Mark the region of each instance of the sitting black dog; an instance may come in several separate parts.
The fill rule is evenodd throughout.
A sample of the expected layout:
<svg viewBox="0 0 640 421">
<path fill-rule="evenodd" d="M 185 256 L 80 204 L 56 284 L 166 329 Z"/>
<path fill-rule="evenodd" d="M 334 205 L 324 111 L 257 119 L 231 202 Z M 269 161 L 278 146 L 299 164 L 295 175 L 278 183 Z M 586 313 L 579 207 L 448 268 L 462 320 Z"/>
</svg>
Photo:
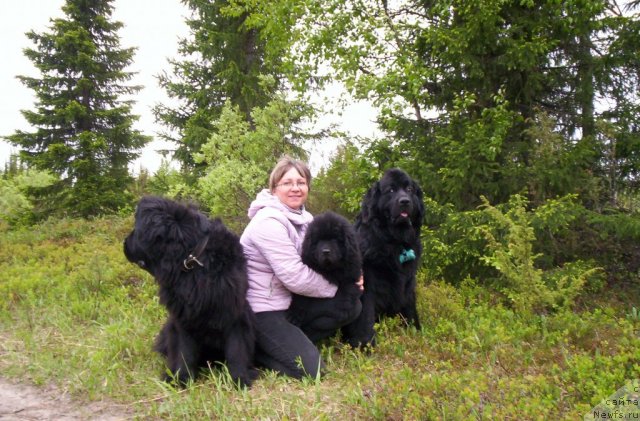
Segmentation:
<svg viewBox="0 0 640 421">
<path fill-rule="evenodd" d="M 334 298 L 314 298 L 294 294 L 292 302 L 287 314 L 289 320 L 294 324 L 300 327 L 311 340 L 315 342 L 334 335 L 340 327 L 356 318 L 362 309 L 360 300 L 361 292 L 356 283 L 361 275 L 361 258 L 355 232 L 351 224 L 344 217 L 332 212 L 326 212 L 315 217 L 308 227 L 302 246 L 302 262 L 325 277 L 330 282 L 339 286 L 338 290 Z"/>
<path fill-rule="evenodd" d="M 374 330 L 374 323 L 382 317 L 400 315 L 407 323 L 421 329 L 416 306 L 416 275 L 422 251 L 420 235 L 425 212 L 423 200 L 423 193 L 419 185 L 403 170 L 395 168 L 386 171 L 382 178 L 371 186 L 363 199 L 360 213 L 356 217 L 355 227 L 363 257 L 363 266 L 365 289 L 362 298 L 362 311 L 357 320 L 342 329 L 345 337 L 352 346 L 375 345 Z"/>
<path fill-rule="evenodd" d="M 246 264 L 238 237 L 226 228 L 219 219 L 211 220 L 194 208 L 158 197 L 144 197 L 137 206 L 134 229 L 124 241 L 124 253 L 128 260 L 135 263 L 155 277 L 158 284 L 160 301 L 168 311 L 168 318 L 156 340 L 155 350 L 166 357 L 171 374 L 166 380 L 176 379 L 182 385 L 191 377 L 195 377 L 199 368 L 206 367 L 209 362 L 225 362 L 233 381 L 241 385 L 250 385 L 258 372 L 252 368 L 255 346 L 254 315 L 246 299 L 247 283 Z"/>
</svg>

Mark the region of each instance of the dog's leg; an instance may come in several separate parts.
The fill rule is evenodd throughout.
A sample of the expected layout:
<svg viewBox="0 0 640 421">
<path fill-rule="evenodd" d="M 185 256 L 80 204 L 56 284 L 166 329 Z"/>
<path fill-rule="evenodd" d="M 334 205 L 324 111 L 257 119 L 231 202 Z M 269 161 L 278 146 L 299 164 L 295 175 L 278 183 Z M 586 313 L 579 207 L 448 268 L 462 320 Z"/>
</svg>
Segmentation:
<svg viewBox="0 0 640 421">
<path fill-rule="evenodd" d="M 196 340 L 187 332 L 174 322 L 164 328 L 168 330 L 165 332 L 167 364 L 171 374 L 166 380 L 175 380 L 181 385 L 185 385 L 190 378 L 195 378 L 197 373 L 198 368 L 197 364 L 200 357 L 200 350 Z"/>
<path fill-rule="evenodd" d="M 421 326 L 419 320 L 416 304 L 415 277 L 414 279 L 412 279 L 410 284 L 411 286 L 408 290 L 402 306 L 400 309 L 399 313 L 407 323 L 409 325 L 413 325 L 419 331 L 421 330 Z"/>
<path fill-rule="evenodd" d="M 300 327 L 312 342 L 317 342 L 323 339 L 334 336 L 340 328 L 351 323 L 359 317 L 362 307 L 362 303 L 360 299 L 360 292 L 354 285 L 349 291 L 339 290 L 334 298 L 326 299 L 314 299 L 308 309 L 308 314 L 312 314 L 311 320 L 305 325 Z"/>
<path fill-rule="evenodd" d="M 352 347 L 357 348 L 362 348 L 375 345 L 375 333 L 374 329 L 375 319 L 375 298 L 374 293 L 371 289 L 367 290 L 366 286 L 361 298 L 362 302 L 362 309 L 358 318 L 354 321 L 342 328 L 343 336 Z"/>
<path fill-rule="evenodd" d="M 407 325 L 413 325 L 419 332 L 421 329 L 421 324 L 420 324 L 416 308 L 415 303 L 408 305 L 402 309 L 399 314 L 400 314 L 404 320 L 406 320 Z"/>
<path fill-rule="evenodd" d="M 249 387 L 258 374 L 257 370 L 253 369 L 253 364 L 255 348 L 255 341 L 251 325 L 244 320 L 243 322 L 238 322 L 239 326 L 234 326 L 227 330 L 227 336 L 225 339 L 225 348 L 224 350 L 226 363 L 230 376 L 236 385 Z"/>
</svg>

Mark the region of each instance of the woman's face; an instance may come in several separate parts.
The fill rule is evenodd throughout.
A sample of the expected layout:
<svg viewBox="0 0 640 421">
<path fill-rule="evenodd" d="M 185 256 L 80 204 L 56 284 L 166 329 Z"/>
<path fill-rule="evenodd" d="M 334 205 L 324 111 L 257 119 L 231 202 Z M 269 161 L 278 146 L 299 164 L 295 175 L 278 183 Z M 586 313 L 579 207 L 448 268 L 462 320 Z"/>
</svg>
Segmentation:
<svg viewBox="0 0 640 421">
<path fill-rule="evenodd" d="M 299 209 L 306 202 L 308 194 L 308 185 L 307 180 L 293 167 L 283 175 L 283 176 L 276 184 L 275 190 L 271 193 L 275 194 L 282 203 L 293 209 Z"/>
</svg>

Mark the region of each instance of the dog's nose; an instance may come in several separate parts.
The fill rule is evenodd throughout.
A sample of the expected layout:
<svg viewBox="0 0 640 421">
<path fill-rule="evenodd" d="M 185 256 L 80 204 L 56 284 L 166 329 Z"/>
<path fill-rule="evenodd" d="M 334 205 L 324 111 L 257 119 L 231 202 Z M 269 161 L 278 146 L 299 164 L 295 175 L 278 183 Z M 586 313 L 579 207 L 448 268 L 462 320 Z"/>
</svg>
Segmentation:
<svg viewBox="0 0 640 421">
<path fill-rule="evenodd" d="M 330 254 L 331 250 L 329 248 L 325 248 L 323 249 L 322 250 L 322 254 L 326 256 Z"/>
<path fill-rule="evenodd" d="M 403 197 L 399 199 L 399 204 L 405 206 L 409 205 L 410 201 L 410 199 L 406 197 Z"/>
</svg>

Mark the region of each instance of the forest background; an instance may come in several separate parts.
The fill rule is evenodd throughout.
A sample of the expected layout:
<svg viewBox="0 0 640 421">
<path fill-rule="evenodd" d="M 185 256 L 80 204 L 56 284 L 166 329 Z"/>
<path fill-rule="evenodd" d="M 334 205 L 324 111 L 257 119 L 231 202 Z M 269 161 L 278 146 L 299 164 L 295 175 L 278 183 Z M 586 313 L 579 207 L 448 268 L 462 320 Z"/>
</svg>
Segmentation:
<svg viewBox="0 0 640 421">
<path fill-rule="evenodd" d="M 112 0 L 66 0 L 63 17 L 27 34 L 34 46 L 24 51 L 41 75 L 20 77 L 37 102 L 22 113 L 34 130 L 18 130 L 5 139 L 21 150 L 5 166 L 0 180 L 2 333 L 9 372 L 39 382 L 56 380 L 89 397 L 108 395 L 149 413 L 203 415 L 215 400 L 217 416 L 353 414 L 355 418 L 496 417 L 517 413 L 519 418 L 582 415 L 639 375 L 638 284 L 640 273 L 640 219 L 638 213 L 640 3 L 605 1 L 392 1 L 283 0 L 183 1 L 192 13 L 186 22 L 191 31 L 157 81 L 173 102 L 154 107 L 155 120 L 166 129 L 158 136 L 175 146 L 167 152 L 178 165 L 164 164 L 154 173 L 131 174 L 129 165 L 152 138 L 135 129 L 130 98 L 141 88 L 128 84 L 135 49 L 121 47 L 117 34 L 122 24 L 112 19 Z M 380 346 L 371 357 L 342 347 L 337 339 L 322 350 L 336 368 L 325 382 L 311 384 L 312 394 L 298 384 L 271 377 L 239 400 L 220 373 L 212 372 L 209 382 L 217 386 L 184 394 L 151 381 L 160 363 L 146 348 L 163 314 L 154 297 L 153 280 L 126 263 L 118 246 L 130 225 L 135 202 L 145 193 L 192 201 L 239 233 L 245 224 L 248 204 L 265 183 L 274 161 L 284 153 L 309 160 L 309 150 L 330 138 L 340 141 L 331 162 L 314 178 L 309 208 L 314 214 L 330 209 L 353 219 L 366 189 L 389 167 L 401 167 L 418 180 L 425 193 L 426 214 L 419 291 L 421 317 L 427 322 L 420 333 L 403 328 L 397 319 L 379 324 Z M 320 110 L 312 99 L 314 92 L 332 82 L 342 83 L 354 98 L 368 100 L 378 109 L 379 138 L 353 138 L 330 129 L 311 131 Z M 270 400 L 262 397 L 274 385 L 282 391 Z"/>
</svg>

